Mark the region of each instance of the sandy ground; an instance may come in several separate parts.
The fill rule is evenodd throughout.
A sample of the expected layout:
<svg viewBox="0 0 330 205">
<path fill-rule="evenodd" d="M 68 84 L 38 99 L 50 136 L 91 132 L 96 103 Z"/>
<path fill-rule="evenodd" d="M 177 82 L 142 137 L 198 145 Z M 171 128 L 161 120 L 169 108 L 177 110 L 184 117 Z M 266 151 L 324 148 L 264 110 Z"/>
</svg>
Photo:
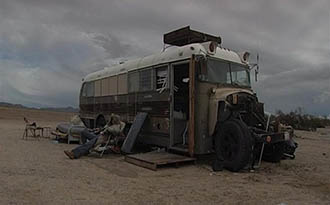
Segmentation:
<svg viewBox="0 0 330 205">
<path fill-rule="evenodd" d="M 63 150 L 73 148 L 77 145 L 55 144 L 52 140 L 44 139 L 38 141 L 34 139 L 25 140 L 21 139 L 24 127 L 23 115 L 43 126 L 54 126 L 59 122 L 68 120 L 72 114 L 22 109 L 0 108 L 0 204 L 221 204 L 330 204 L 330 129 L 321 129 L 316 132 L 307 132 L 297 131 L 299 147 L 295 160 L 285 160 L 278 164 L 262 163 L 261 168 L 253 173 L 246 172 L 238 173 L 232 173 L 228 171 L 213 173 L 210 166 L 204 163 L 199 163 L 178 168 L 165 168 L 155 171 L 142 168 L 126 163 L 121 156 L 108 155 L 102 159 L 91 157 L 84 157 L 78 160 L 70 160 L 63 154 Z"/>
</svg>

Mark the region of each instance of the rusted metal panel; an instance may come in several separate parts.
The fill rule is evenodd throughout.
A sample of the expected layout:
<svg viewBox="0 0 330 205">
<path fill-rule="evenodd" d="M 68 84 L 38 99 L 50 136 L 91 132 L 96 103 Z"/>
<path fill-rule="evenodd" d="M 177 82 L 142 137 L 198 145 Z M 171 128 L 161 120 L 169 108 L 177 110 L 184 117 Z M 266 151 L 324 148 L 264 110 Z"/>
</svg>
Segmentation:
<svg viewBox="0 0 330 205">
<path fill-rule="evenodd" d="M 133 164 L 156 171 L 158 167 L 162 167 L 168 165 L 173 165 L 178 166 L 178 165 L 190 162 L 190 163 L 195 161 L 197 159 L 193 158 L 174 154 L 162 151 L 163 152 L 154 151 L 156 152 L 141 153 L 143 154 L 126 155 L 125 157 L 125 161 L 126 161 Z"/>
<path fill-rule="evenodd" d="M 153 132 L 151 133 L 146 132 L 142 132 L 139 137 L 138 141 L 144 144 L 151 145 L 156 145 L 162 147 L 169 147 L 170 143 L 169 133 L 166 134 Z"/>
<path fill-rule="evenodd" d="M 120 115 L 122 120 L 129 122 L 133 122 L 137 112 L 147 112 L 150 118 L 146 121 L 140 135 L 148 135 L 152 136 L 151 144 L 152 141 L 153 145 L 165 146 L 169 146 L 168 138 L 169 136 L 169 125 L 170 105 L 168 101 L 169 95 L 169 90 L 166 90 L 161 93 L 157 91 L 151 91 L 139 93 L 133 93 L 113 96 L 93 97 L 81 97 L 84 104 L 80 105 L 81 109 L 80 114 L 81 118 L 86 119 L 94 119 L 101 114 L 107 119 L 110 114 L 114 113 Z"/>
<path fill-rule="evenodd" d="M 210 135 L 208 131 L 209 117 L 209 108 L 210 94 L 210 90 L 215 86 L 210 84 L 202 83 L 200 81 L 196 81 L 195 89 L 196 91 L 195 96 L 196 100 L 195 109 L 195 116 L 199 116 L 195 118 L 195 148 L 194 150 L 196 155 L 209 153 L 213 151 L 213 138 L 211 133 Z"/>
</svg>

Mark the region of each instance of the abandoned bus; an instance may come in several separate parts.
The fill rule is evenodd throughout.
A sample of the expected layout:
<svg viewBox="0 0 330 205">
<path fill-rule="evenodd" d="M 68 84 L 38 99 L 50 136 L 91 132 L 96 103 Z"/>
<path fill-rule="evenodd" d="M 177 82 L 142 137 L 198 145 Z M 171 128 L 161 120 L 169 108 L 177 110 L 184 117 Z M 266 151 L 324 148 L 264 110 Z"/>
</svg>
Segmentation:
<svg viewBox="0 0 330 205">
<path fill-rule="evenodd" d="M 262 155 L 278 159 L 282 152 L 280 144 L 285 140 L 285 134 L 270 129 L 264 117 L 263 104 L 259 102 L 251 88 L 250 75 L 250 70 L 246 53 L 242 55 L 228 49 L 220 48 L 221 38 L 194 31 L 188 27 L 164 35 L 164 42 L 176 46 L 164 50 L 163 52 L 138 59 L 129 61 L 89 74 L 83 80 L 80 96 L 80 116 L 86 126 L 91 128 L 104 126 L 111 113 L 117 114 L 128 124 L 133 122 L 138 112 L 146 112 L 148 116 L 139 135 L 138 142 L 164 147 L 171 150 L 192 155 L 200 155 L 215 152 L 224 158 L 226 168 L 236 172 L 243 168 Z"/>
</svg>

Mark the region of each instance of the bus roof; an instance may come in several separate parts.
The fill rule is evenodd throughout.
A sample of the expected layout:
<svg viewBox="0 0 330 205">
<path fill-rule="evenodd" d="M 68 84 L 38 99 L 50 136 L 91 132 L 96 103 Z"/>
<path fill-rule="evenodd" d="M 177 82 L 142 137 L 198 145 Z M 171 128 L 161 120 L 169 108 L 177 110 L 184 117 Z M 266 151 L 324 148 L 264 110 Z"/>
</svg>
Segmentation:
<svg viewBox="0 0 330 205">
<path fill-rule="evenodd" d="M 92 81 L 103 78 L 128 72 L 162 64 L 188 59 L 194 54 L 197 55 L 207 55 L 224 60 L 244 65 L 248 65 L 242 61 L 239 55 L 235 52 L 225 48 L 217 47 L 215 54 L 208 54 L 208 48 L 210 41 L 205 43 L 195 43 L 187 45 L 180 47 L 171 47 L 160 53 L 156 54 L 137 59 L 126 61 L 120 64 L 110 67 L 106 67 L 102 70 L 91 73 L 86 76 L 83 80 L 85 82 Z"/>
</svg>

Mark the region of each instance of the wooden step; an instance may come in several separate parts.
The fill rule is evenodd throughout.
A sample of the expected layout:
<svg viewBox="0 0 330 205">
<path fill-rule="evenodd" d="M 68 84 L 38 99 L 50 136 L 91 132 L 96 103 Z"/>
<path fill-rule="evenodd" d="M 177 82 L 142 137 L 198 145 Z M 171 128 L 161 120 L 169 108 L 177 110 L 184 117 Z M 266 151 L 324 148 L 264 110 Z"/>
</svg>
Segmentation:
<svg viewBox="0 0 330 205">
<path fill-rule="evenodd" d="M 126 155 L 125 157 L 125 161 L 136 165 L 142 167 L 150 169 L 155 171 L 160 167 L 168 166 L 173 165 L 176 167 L 183 164 L 190 163 L 194 162 L 197 159 L 193 158 L 184 156 L 170 153 L 164 151 L 158 152 L 160 151 L 152 151 L 154 152 L 143 153 L 130 155 Z"/>
</svg>

